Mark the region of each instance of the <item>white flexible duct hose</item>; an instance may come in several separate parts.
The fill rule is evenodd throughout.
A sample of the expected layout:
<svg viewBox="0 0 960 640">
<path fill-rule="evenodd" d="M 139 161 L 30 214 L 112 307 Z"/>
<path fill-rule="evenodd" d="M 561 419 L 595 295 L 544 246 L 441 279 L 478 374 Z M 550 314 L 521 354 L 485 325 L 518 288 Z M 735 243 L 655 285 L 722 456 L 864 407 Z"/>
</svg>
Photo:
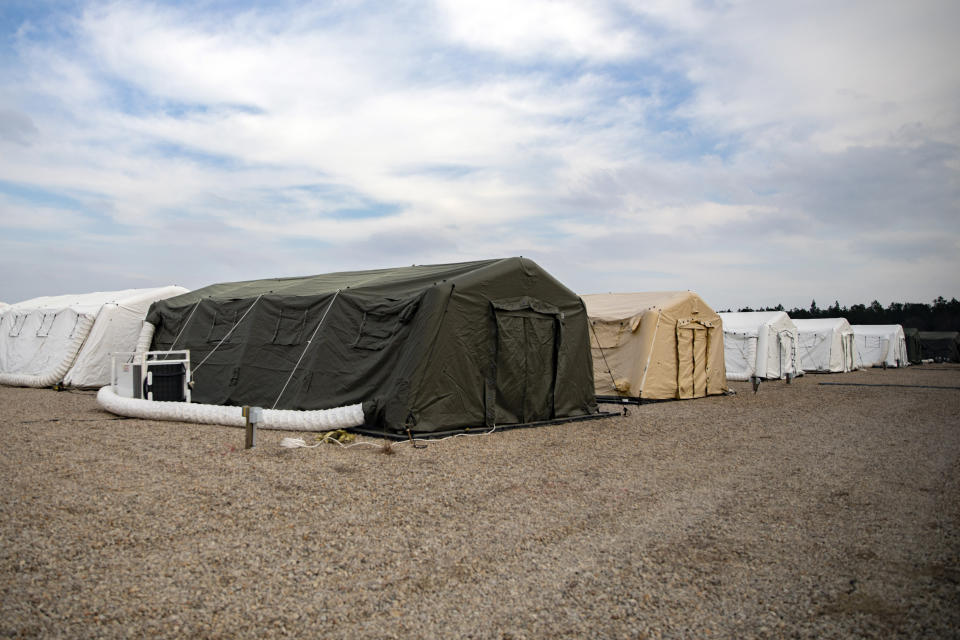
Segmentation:
<svg viewBox="0 0 960 640">
<path fill-rule="evenodd" d="M 0 384 L 12 386 L 29 387 L 48 387 L 62 380 L 73 364 L 95 321 L 95 317 L 83 314 L 79 316 L 71 338 L 66 347 L 66 354 L 60 363 L 54 368 L 45 374 L 30 374 L 4 373 L 0 374 Z"/>
<path fill-rule="evenodd" d="M 146 352 L 150 350 L 155 329 L 155 325 L 145 320 L 136 344 L 135 352 L 140 353 Z"/>
<path fill-rule="evenodd" d="M 245 423 L 241 407 L 175 402 L 166 402 L 120 397 L 113 390 L 110 384 L 100 389 L 97 395 L 98 402 L 106 411 L 127 417 L 243 427 Z M 357 404 L 323 410 L 304 411 L 263 409 L 263 421 L 257 426 L 264 429 L 299 431 L 323 431 L 360 426 L 365 422 L 362 405 Z"/>
</svg>

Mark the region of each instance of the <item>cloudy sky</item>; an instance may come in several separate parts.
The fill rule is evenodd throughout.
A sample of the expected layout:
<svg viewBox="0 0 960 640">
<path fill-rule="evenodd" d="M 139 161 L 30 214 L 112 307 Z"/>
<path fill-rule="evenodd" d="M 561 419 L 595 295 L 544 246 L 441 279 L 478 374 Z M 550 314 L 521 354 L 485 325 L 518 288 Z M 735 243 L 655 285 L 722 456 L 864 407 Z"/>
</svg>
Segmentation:
<svg viewBox="0 0 960 640">
<path fill-rule="evenodd" d="M 578 292 L 696 289 L 717 309 L 744 305 L 921 301 L 960 295 L 960 4 L 954 0 L 777 1 L 697 0 L 417 0 L 412 2 L 191 0 L 182 2 L 1 0 L 0 19 L 0 301 L 13 302 L 34 296 L 171 284 L 196 288 L 213 282 L 522 255 L 532 258 Z"/>
</svg>

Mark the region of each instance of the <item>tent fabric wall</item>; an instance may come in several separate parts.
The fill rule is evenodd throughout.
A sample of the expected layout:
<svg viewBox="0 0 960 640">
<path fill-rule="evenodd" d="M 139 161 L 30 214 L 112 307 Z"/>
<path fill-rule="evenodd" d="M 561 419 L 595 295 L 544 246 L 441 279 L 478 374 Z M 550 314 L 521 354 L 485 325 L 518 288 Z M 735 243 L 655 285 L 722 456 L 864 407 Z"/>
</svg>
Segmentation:
<svg viewBox="0 0 960 640">
<path fill-rule="evenodd" d="M 956 331 L 919 331 L 918 336 L 921 346 L 922 359 L 932 359 L 936 361 L 953 362 L 960 362 L 960 334 Z"/>
<path fill-rule="evenodd" d="M 590 316 L 595 389 L 598 396 L 615 396 L 648 399 L 682 399 L 721 394 L 727 390 L 725 372 L 722 324 L 718 315 L 695 293 L 688 291 L 674 292 L 616 293 L 581 296 Z"/>
<path fill-rule="evenodd" d="M 901 325 L 850 325 L 854 335 L 854 343 L 858 365 L 864 367 L 901 367 L 909 364 L 905 334 Z"/>
<path fill-rule="evenodd" d="M 133 350 L 149 305 L 159 299 L 184 293 L 188 290 L 174 285 L 149 289 L 138 289 L 36 298 L 11 305 L 0 317 L 0 384 L 44 387 L 63 381 L 66 386 L 95 387 L 110 383 L 110 352 Z"/>
<path fill-rule="evenodd" d="M 719 314 L 723 324 L 724 340 L 724 356 L 727 379 L 744 381 L 756 377 L 763 379 L 782 379 L 788 376 L 802 375 L 803 371 L 798 362 L 798 332 L 795 324 L 784 311 L 767 312 L 731 312 Z"/>
<path fill-rule="evenodd" d="M 801 367 L 807 372 L 847 372 L 857 369 L 856 352 L 853 343 L 853 333 L 848 321 L 843 318 L 823 318 L 819 319 L 793 319 L 799 333 L 799 350 Z"/>
<path fill-rule="evenodd" d="M 260 406 L 266 408 L 313 410 L 363 403 L 367 427 L 400 433 L 441 431 L 473 427 L 515 424 L 596 414 L 586 312 L 577 296 L 533 262 L 523 257 L 453 264 L 419 266 L 212 285 L 153 305 L 147 319 L 155 326 L 153 349 L 190 349 L 194 376 L 193 401 L 206 404 Z"/>
<path fill-rule="evenodd" d="M 903 330 L 907 348 L 908 361 L 912 364 L 920 364 L 922 360 L 921 345 L 919 337 L 919 329 L 911 327 L 905 327 Z"/>
</svg>

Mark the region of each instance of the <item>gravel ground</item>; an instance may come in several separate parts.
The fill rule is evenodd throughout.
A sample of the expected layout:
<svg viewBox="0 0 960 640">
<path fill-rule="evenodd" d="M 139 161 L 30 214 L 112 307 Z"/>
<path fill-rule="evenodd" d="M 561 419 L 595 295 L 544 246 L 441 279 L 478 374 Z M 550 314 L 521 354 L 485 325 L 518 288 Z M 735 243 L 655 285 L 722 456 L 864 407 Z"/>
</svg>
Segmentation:
<svg viewBox="0 0 960 640">
<path fill-rule="evenodd" d="M 732 383 L 736 396 L 632 406 L 628 416 L 432 442 L 425 450 L 394 444 L 391 456 L 374 447 L 283 449 L 280 438 L 300 434 L 260 431 L 256 449 L 244 450 L 242 429 L 113 418 L 99 409 L 92 394 L 0 387 L 0 593 L 0 635 L 27 637 L 437 637 L 521 638 L 568 637 L 959 637 L 960 603 L 960 366 L 926 365 L 905 370 L 873 370 L 765 383 L 755 395 L 748 383 Z M 823 386 L 821 382 L 945 386 L 954 388 Z"/>
</svg>

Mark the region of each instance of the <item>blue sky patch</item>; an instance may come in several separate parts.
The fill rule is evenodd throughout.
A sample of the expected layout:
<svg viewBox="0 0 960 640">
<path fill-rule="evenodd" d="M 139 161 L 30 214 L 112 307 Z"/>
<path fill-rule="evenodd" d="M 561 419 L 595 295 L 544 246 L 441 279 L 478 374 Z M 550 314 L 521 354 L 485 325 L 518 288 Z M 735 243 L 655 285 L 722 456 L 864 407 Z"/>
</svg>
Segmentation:
<svg viewBox="0 0 960 640">
<path fill-rule="evenodd" d="M 35 186 L 26 184 L 9 182 L 0 180 L 0 192 L 18 201 L 44 207 L 80 211 L 84 210 L 84 205 L 80 198 L 64 191 Z"/>
</svg>

